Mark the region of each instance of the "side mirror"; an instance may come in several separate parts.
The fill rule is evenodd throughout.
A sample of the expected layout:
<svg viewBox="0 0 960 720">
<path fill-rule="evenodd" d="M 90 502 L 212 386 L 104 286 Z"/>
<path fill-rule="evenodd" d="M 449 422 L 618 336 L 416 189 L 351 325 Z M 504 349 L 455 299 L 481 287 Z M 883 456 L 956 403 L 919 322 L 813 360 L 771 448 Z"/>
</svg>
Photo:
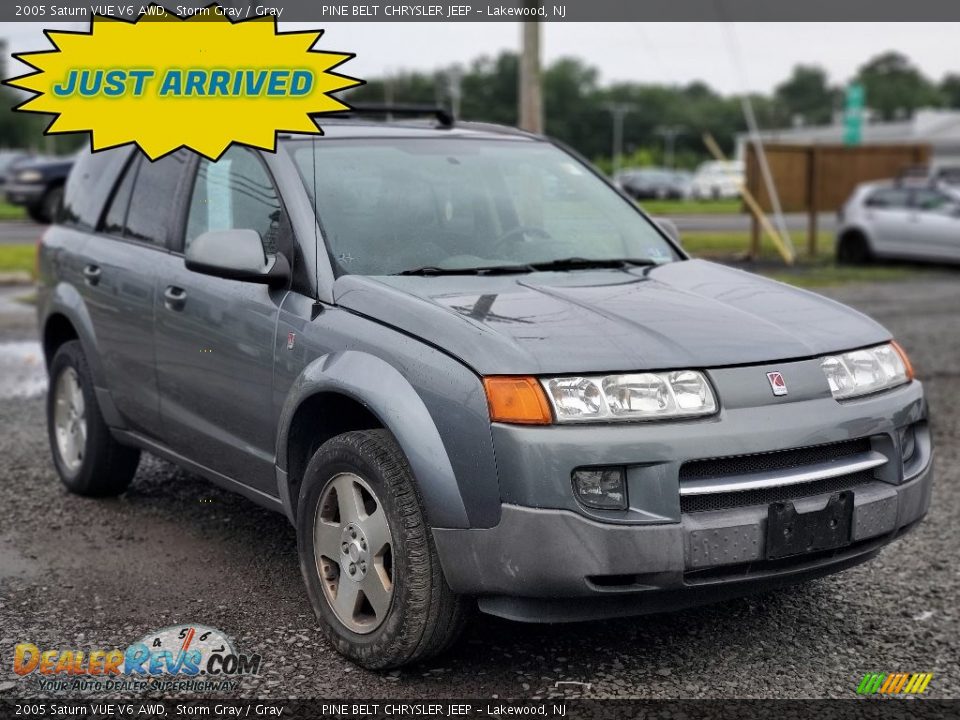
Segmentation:
<svg viewBox="0 0 960 720">
<path fill-rule="evenodd" d="M 672 220 L 665 218 L 656 218 L 655 221 L 661 230 L 668 236 L 678 245 L 682 246 L 682 241 L 679 230 L 676 225 Z"/>
<path fill-rule="evenodd" d="M 273 285 L 286 284 L 290 276 L 289 262 L 281 252 L 273 259 L 266 259 L 259 233 L 248 228 L 206 232 L 194 239 L 187 248 L 185 254 L 185 266 L 192 271 L 222 278 Z"/>
</svg>

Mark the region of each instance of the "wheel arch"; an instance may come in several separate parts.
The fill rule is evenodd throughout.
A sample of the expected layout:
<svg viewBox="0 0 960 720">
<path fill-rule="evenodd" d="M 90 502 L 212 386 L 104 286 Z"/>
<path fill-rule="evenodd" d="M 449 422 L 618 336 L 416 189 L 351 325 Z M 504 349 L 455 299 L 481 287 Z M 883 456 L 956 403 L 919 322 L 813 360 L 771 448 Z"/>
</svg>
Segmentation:
<svg viewBox="0 0 960 720">
<path fill-rule="evenodd" d="M 305 468 L 311 456 L 323 441 L 343 432 L 359 429 L 384 428 L 392 433 L 411 466 L 423 502 L 428 523 L 434 527 L 470 527 L 468 517 L 451 462 L 435 422 L 418 392 L 397 369 L 381 358 L 359 351 L 347 351 L 318 358 L 305 368 L 293 385 L 281 412 L 276 448 L 278 491 L 289 519 L 295 522 L 297 497 Z"/>
<path fill-rule="evenodd" d="M 124 428 L 125 424 L 109 393 L 109 384 L 99 354 L 93 323 L 85 304 L 77 289 L 68 283 L 59 283 L 42 303 L 40 326 L 40 338 L 46 364 L 48 369 L 58 348 L 65 342 L 76 340 L 80 343 L 94 383 L 94 389 L 101 412 L 110 427 Z"/>
</svg>

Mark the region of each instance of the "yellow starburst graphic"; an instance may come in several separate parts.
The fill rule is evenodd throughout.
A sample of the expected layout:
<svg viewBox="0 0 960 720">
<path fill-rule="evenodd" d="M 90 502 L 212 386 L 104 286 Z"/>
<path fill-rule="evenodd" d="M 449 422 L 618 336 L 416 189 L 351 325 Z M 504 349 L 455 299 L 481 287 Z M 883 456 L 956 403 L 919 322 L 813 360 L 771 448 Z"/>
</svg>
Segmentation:
<svg viewBox="0 0 960 720">
<path fill-rule="evenodd" d="M 354 54 L 313 50 L 323 31 L 279 33 L 274 18 L 264 17 L 233 23 L 213 4 L 207 14 L 181 18 L 153 4 L 157 11 L 134 22 L 95 16 L 89 32 L 45 32 L 55 49 L 15 55 L 35 71 L 5 82 L 36 94 L 16 109 L 56 116 L 46 133 L 90 132 L 93 151 L 135 142 L 151 160 L 184 146 L 215 160 L 234 142 L 273 151 L 278 131 L 321 134 L 312 116 L 350 108 L 330 94 L 363 82 L 333 71 Z"/>
</svg>

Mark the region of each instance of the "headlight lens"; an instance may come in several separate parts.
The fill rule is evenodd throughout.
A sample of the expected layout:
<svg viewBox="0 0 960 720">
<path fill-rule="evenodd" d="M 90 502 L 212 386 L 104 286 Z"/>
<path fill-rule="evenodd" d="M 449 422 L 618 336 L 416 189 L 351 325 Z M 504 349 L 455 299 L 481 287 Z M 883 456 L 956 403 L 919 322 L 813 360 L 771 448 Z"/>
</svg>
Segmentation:
<svg viewBox="0 0 960 720">
<path fill-rule="evenodd" d="M 39 182 L 43 180 L 43 175 L 39 171 L 33 170 L 26 170 L 18 173 L 16 176 L 16 182 L 29 183 Z"/>
<path fill-rule="evenodd" d="M 909 381 L 912 377 L 909 367 L 901 353 L 892 343 L 822 358 L 821 364 L 834 398 L 840 400 L 869 394 L 895 387 Z"/>
<path fill-rule="evenodd" d="M 668 419 L 708 415 L 716 412 L 717 404 L 709 382 L 701 372 L 689 370 L 654 373 L 650 372 L 604 376 L 551 378 L 542 381 L 558 422 L 571 422 Z"/>
</svg>

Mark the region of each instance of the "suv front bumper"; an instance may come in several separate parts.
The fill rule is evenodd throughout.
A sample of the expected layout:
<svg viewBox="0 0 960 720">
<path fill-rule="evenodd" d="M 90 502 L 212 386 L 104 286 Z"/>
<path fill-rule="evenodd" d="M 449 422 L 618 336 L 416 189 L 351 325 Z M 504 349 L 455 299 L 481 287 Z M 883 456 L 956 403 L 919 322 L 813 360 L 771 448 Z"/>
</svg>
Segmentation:
<svg viewBox="0 0 960 720">
<path fill-rule="evenodd" d="M 820 388 L 822 371 L 798 364 L 790 368 L 794 380 L 809 368 L 809 390 L 797 381 L 798 391 L 788 404 L 727 392 L 734 400 L 716 417 L 692 423 L 558 427 L 493 426 L 502 501 L 500 524 L 490 528 L 432 530 L 446 577 L 453 591 L 478 596 L 481 610 L 508 618 L 543 623 L 648 613 L 706 603 L 832 573 L 867 560 L 923 517 L 930 504 L 934 462 L 921 384 L 917 383 L 852 402 L 838 403 Z M 769 500 L 730 507 L 682 510 L 683 465 L 707 458 L 743 457 L 754 460 L 794 449 L 856 441 L 869 443 L 869 456 L 886 458 L 884 465 L 852 477 L 854 500 L 849 543 L 837 549 L 768 560 L 766 533 Z M 570 490 L 570 472 L 577 466 L 605 464 L 626 465 L 630 508 L 617 514 L 579 507 Z M 837 488 L 820 486 L 814 491 L 787 498 L 800 514 L 823 509 Z M 712 371 L 713 384 L 731 388 L 746 374 L 767 368 Z M 901 454 L 901 428 L 914 427 L 917 447 L 904 466 Z M 730 477 L 731 492 L 737 493 L 738 477 Z"/>
<path fill-rule="evenodd" d="M 864 562 L 922 518 L 929 507 L 933 473 L 931 462 L 917 477 L 897 487 L 880 481 L 856 489 L 851 544 L 835 550 L 769 561 L 764 560 L 766 506 L 686 515 L 680 523 L 634 526 L 601 523 L 566 510 L 538 509 L 503 505 L 500 525 L 490 529 L 433 531 L 448 581 L 454 591 L 480 596 L 480 608 L 491 614 L 527 622 L 558 622 L 643 614 L 707 603 L 822 576 Z M 826 503 L 827 495 L 794 501 L 798 511 L 818 509 Z"/>
</svg>

